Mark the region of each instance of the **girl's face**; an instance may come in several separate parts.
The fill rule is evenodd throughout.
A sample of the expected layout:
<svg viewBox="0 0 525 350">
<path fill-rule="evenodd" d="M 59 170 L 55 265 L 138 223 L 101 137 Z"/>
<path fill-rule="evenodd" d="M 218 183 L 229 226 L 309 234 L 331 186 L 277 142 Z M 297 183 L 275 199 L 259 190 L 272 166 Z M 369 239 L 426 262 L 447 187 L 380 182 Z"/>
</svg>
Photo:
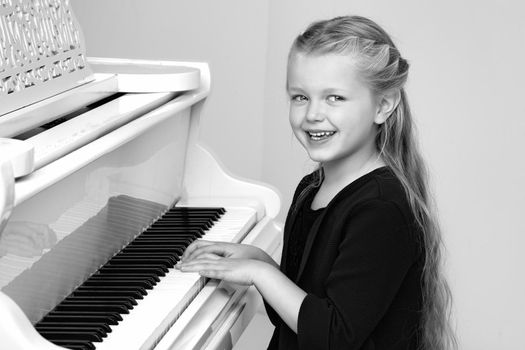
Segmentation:
<svg viewBox="0 0 525 350">
<path fill-rule="evenodd" d="M 358 74 L 353 65 L 353 61 L 348 55 L 333 54 L 311 55 L 296 53 L 291 56 L 288 66 L 287 89 L 290 100 L 290 107 L 289 118 L 294 134 L 306 150 L 313 161 L 320 162 L 325 166 L 345 164 L 350 170 L 362 166 L 376 153 L 375 138 L 377 128 L 376 121 L 379 115 L 379 104 L 372 92 L 359 78 Z"/>
</svg>

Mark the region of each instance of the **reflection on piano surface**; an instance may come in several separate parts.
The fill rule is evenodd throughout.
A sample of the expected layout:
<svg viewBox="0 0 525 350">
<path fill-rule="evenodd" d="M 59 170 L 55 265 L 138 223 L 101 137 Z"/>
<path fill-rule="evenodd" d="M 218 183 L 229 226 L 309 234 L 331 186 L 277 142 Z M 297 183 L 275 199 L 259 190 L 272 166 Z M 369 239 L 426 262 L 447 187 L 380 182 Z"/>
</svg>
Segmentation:
<svg viewBox="0 0 525 350">
<path fill-rule="evenodd" d="M 277 258 L 282 229 L 274 220 L 279 210 L 279 197 L 271 188 L 232 177 L 223 170 L 209 152 L 197 144 L 200 111 L 210 86 L 209 68 L 203 63 L 85 58 L 81 31 L 66 0 L 38 1 L 14 0 L 1 7 L 5 29 L 0 40 L 0 195 L 0 337 L 5 349 L 230 349 L 253 315 L 260 300 L 255 290 L 203 278 L 193 273 L 183 273 L 172 268 L 187 245 L 194 239 L 240 242 L 257 245 Z M 42 23 L 54 24 L 49 36 L 44 35 L 49 26 Z"/>
</svg>

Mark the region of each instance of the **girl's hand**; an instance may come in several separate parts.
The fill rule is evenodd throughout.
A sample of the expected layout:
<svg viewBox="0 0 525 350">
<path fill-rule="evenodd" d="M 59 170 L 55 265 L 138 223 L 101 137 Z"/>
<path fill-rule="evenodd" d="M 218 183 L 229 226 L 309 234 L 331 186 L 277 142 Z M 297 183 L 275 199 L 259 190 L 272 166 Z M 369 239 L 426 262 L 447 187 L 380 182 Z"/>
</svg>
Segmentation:
<svg viewBox="0 0 525 350">
<path fill-rule="evenodd" d="M 206 258 L 213 259 L 219 257 L 238 259 L 253 259 L 275 264 L 272 258 L 261 249 L 251 245 L 219 242 L 214 242 L 202 240 L 197 240 L 188 246 L 181 258 L 181 262 L 188 262 L 197 259 Z"/>
<path fill-rule="evenodd" d="M 183 272 L 197 272 L 202 276 L 226 281 L 243 285 L 251 285 L 255 283 L 256 276 L 269 265 L 261 261 L 250 259 L 228 258 L 222 258 L 211 253 L 205 253 L 206 257 L 198 258 L 179 262 L 175 267 Z"/>
</svg>

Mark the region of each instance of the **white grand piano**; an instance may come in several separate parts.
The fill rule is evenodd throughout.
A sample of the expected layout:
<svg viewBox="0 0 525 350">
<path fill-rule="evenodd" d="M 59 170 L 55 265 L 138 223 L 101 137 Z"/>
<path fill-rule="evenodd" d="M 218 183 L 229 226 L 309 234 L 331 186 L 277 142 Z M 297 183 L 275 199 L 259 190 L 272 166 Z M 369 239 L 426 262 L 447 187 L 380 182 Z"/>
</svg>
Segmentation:
<svg viewBox="0 0 525 350">
<path fill-rule="evenodd" d="M 260 247 L 276 258 L 279 254 L 282 230 L 275 218 L 280 208 L 279 196 L 268 186 L 238 179 L 227 173 L 207 150 L 198 144 L 199 113 L 210 88 L 210 73 L 205 63 L 86 58 L 82 33 L 67 0 L 10 0 L 0 3 L 0 349 L 231 349 L 254 314 L 260 300 L 254 288 L 239 287 L 175 270 L 173 265 L 186 246 L 195 239 L 249 243 Z"/>
</svg>

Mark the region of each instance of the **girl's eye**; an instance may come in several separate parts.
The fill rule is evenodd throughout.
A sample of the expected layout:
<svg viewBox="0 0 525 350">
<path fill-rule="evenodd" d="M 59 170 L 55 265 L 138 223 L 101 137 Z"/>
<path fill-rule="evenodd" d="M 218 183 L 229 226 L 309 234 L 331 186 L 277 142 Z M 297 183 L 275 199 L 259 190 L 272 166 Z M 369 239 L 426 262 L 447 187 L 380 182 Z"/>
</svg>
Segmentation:
<svg viewBox="0 0 525 350">
<path fill-rule="evenodd" d="M 345 101 L 345 98 L 343 96 L 337 95 L 329 95 L 327 98 L 328 101 L 331 102 L 338 102 Z"/>
<path fill-rule="evenodd" d="M 291 101 L 296 102 L 305 102 L 309 99 L 306 96 L 302 95 L 295 95 L 291 96 Z"/>
</svg>

